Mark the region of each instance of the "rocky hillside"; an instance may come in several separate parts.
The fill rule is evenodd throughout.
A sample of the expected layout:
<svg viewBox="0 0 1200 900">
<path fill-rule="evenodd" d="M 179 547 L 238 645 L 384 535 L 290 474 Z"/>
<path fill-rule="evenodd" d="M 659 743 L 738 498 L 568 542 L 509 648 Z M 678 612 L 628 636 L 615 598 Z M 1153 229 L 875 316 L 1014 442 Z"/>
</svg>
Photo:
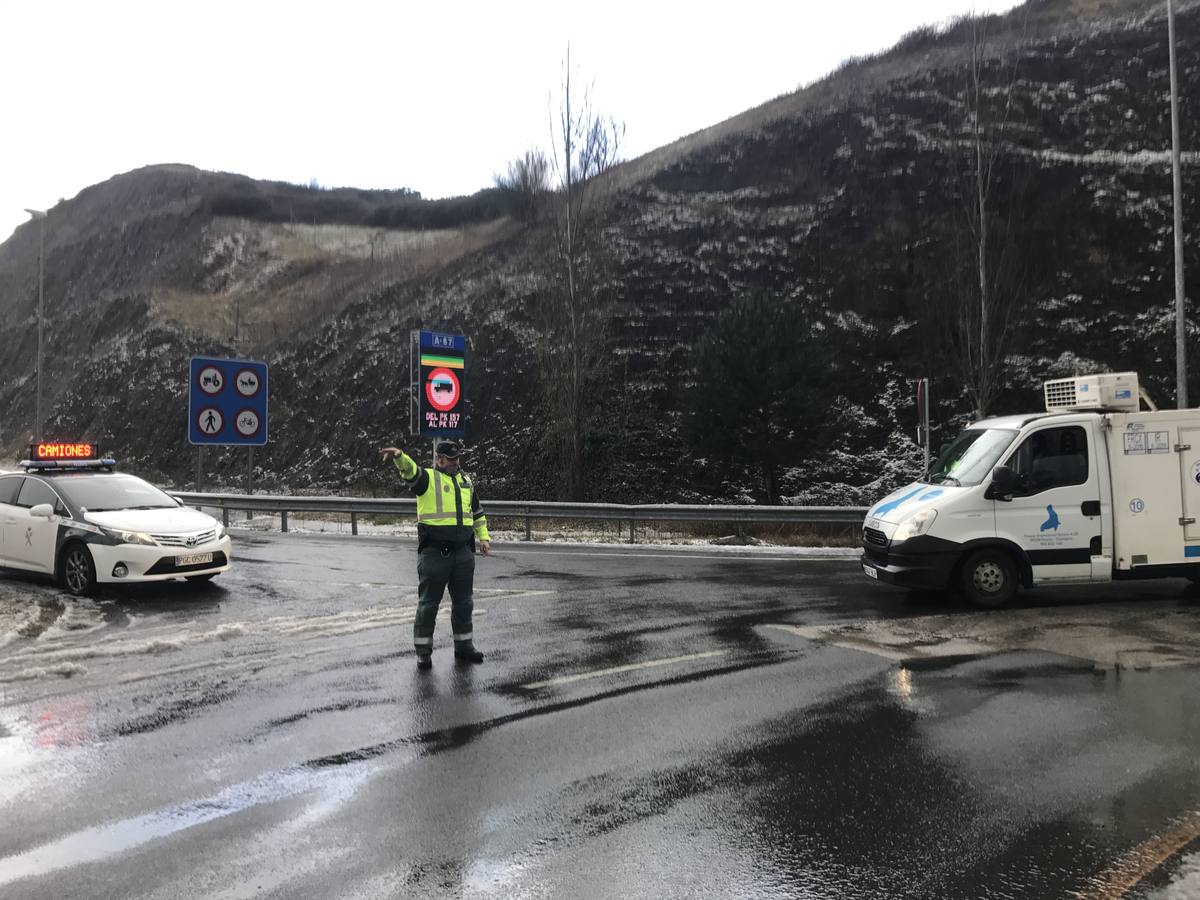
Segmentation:
<svg viewBox="0 0 1200 900">
<path fill-rule="evenodd" d="M 986 124 L 993 265 L 1009 323 L 1002 391 L 988 407 L 995 413 L 1034 406 L 1041 379 L 1096 369 L 1135 369 L 1161 404 L 1173 399 L 1174 340 L 1166 22 L 1158 3 L 1033 0 L 1004 19 L 912 34 L 887 55 L 853 62 L 824 81 L 616 169 L 583 268 L 604 317 L 607 366 L 589 408 L 587 497 L 598 500 L 683 501 L 764 499 L 753 447 L 717 458 L 697 441 L 697 346 L 738 298 L 763 293 L 814 324 L 826 362 L 781 425 L 796 452 L 779 473 L 779 493 L 789 502 L 858 503 L 914 472 L 912 379 L 932 374 L 943 436 L 969 418 L 973 404 L 955 370 L 956 340 L 946 327 L 970 300 L 973 255 L 970 213 L 978 122 Z M 519 226 L 491 193 L 434 204 L 401 192 L 326 191 L 262 183 L 172 165 L 127 173 L 54 208 L 47 219 L 48 433 L 97 439 L 137 470 L 181 486 L 189 483 L 196 454 L 185 439 L 187 359 L 192 355 L 244 355 L 271 363 L 271 444 L 254 455 L 261 481 L 285 490 L 394 491 L 372 448 L 404 439 L 409 418 L 408 335 L 416 327 L 458 331 L 471 336 L 469 444 L 489 497 L 550 499 L 562 489 L 546 447 L 543 351 L 556 338 L 541 312 L 561 280 L 549 220 Z M 0 248 L 0 443 L 14 455 L 32 427 L 37 228 L 27 224 Z M 1197 146 L 1200 79 L 1200 7 L 1184 3 L 1177 15 L 1184 147 Z M 210 454 L 215 476 L 233 479 L 244 470 L 245 454 Z M 1184 223 L 1200 221 L 1187 156 Z M 973 46 L 986 62 L 973 83 L 968 65 Z M 1188 239 L 1188 273 L 1195 273 L 1196 241 Z"/>
</svg>

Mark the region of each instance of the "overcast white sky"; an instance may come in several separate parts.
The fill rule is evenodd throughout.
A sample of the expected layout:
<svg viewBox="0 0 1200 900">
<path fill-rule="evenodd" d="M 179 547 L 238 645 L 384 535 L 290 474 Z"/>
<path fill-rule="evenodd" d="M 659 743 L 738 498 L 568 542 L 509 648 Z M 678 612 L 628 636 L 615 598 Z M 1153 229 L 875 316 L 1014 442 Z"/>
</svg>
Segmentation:
<svg viewBox="0 0 1200 900">
<path fill-rule="evenodd" d="M 527 148 L 549 146 L 549 96 L 559 86 L 567 41 L 578 83 L 591 81 L 595 106 L 626 123 L 625 158 L 631 158 L 818 79 L 848 57 L 880 51 L 914 28 L 968 12 L 1003 12 L 1017 0 L 742 0 L 720 3 L 609 0 L 603 3 L 461 1 L 454 4 L 328 0 L 324 3 L 208 0 L 201 2 L 49 2 L 1 0 L 0 67 L 5 127 L 0 135 L 0 242 L 28 217 L 23 208 L 47 208 L 91 185 L 146 164 L 175 162 L 273 180 L 368 188 L 410 187 L 432 198 L 475 192 Z"/>
</svg>

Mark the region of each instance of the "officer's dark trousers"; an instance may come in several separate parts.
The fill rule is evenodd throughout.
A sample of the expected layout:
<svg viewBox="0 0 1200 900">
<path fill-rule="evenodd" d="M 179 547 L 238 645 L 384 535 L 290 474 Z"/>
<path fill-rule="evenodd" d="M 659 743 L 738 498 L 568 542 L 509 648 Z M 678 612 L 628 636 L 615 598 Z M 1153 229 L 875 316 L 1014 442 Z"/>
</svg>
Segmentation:
<svg viewBox="0 0 1200 900">
<path fill-rule="evenodd" d="M 414 627 L 414 645 L 419 653 L 431 653 L 437 612 L 445 590 L 448 586 L 451 599 L 451 626 L 456 645 L 472 642 L 473 578 L 475 563 L 473 551 L 469 545 L 456 548 L 432 545 L 420 550 L 418 565 L 419 587 L 419 599 Z"/>
</svg>

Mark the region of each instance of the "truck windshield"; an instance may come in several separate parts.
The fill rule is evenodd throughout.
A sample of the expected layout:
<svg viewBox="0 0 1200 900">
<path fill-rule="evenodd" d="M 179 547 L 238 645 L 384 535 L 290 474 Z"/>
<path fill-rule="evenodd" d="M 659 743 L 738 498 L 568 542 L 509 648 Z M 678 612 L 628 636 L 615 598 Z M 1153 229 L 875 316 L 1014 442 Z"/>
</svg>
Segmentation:
<svg viewBox="0 0 1200 900">
<path fill-rule="evenodd" d="M 932 464 L 929 472 L 923 481 L 934 484 L 946 483 L 954 485 L 977 485 L 990 474 L 1000 456 L 1015 438 L 1017 432 L 1013 430 L 997 429 L 970 429 L 965 431 L 952 443 L 946 446 Z"/>
</svg>

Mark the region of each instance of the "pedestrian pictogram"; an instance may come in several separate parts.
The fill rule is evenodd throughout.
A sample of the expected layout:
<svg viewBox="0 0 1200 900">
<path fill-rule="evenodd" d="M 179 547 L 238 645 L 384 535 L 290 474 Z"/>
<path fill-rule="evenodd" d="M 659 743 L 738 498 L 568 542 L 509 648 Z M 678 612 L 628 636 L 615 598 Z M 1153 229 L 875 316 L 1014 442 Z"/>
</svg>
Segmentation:
<svg viewBox="0 0 1200 900">
<path fill-rule="evenodd" d="M 214 437 L 220 433 L 223 425 L 224 420 L 220 411 L 214 407 L 204 407 L 200 411 L 196 419 L 196 423 L 197 427 L 202 434 Z"/>
<path fill-rule="evenodd" d="M 189 366 L 188 440 L 195 445 L 264 446 L 268 439 L 268 366 L 262 362 L 213 358 L 193 357 Z"/>
<path fill-rule="evenodd" d="M 249 438 L 255 436 L 259 430 L 260 420 L 256 412 L 250 409 L 244 409 L 239 412 L 235 421 L 235 427 L 238 433 L 244 437 Z"/>
<path fill-rule="evenodd" d="M 460 391 L 460 386 L 457 378 L 452 370 L 445 368 L 437 368 L 430 372 L 426 382 L 427 397 L 431 406 L 440 411 L 447 411 L 453 408 L 458 402 Z"/>
<path fill-rule="evenodd" d="M 198 378 L 198 386 L 203 393 L 210 396 L 218 394 L 224 385 L 224 378 L 220 370 L 216 366 L 206 366 L 200 370 Z"/>
<path fill-rule="evenodd" d="M 235 377 L 235 386 L 238 393 L 243 397 L 249 398 L 253 397 L 257 394 L 261 384 L 260 380 L 257 374 L 253 369 L 245 368 L 239 370 Z"/>
</svg>

